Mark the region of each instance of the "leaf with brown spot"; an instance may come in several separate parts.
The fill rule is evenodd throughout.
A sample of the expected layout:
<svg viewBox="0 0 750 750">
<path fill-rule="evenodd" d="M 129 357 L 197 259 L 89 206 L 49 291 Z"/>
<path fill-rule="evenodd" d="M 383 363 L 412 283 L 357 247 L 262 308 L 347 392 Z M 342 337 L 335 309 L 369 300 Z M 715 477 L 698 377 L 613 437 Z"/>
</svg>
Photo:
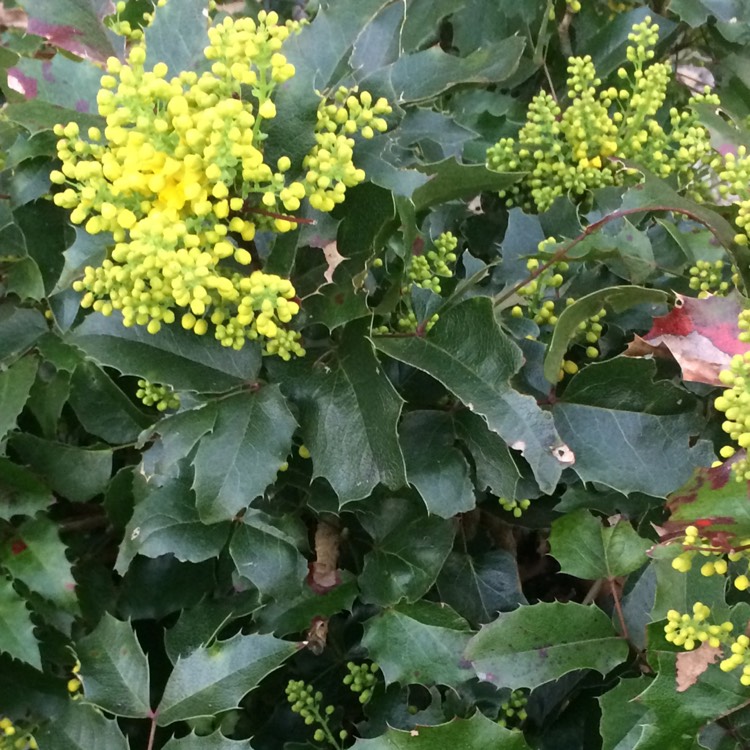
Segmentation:
<svg viewBox="0 0 750 750">
<path fill-rule="evenodd" d="M 683 692 L 695 684 L 700 676 L 705 672 L 709 665 L 715 663 L 720 657 L 722 653 L 721 647 L 710 646 L 708 642 L 703 642 L 701 646 L 691 651 L 678 653 L 676 659 L 676 692 Z"/>
<path fill-rule="evenodd" d="M 630 356 L 651 356 L 663 358 L 674 358 L 681 367 L 683 380 L 720 386 L 719 373 L 728 367 L 733 355 L 746 353 L 750 347 L 739 340 L 738 316 L 743 307 L 737 293 L 724 297 L 713 296 L 702 299 L 677 295 L 677 303 L 667 315 L 654 319 L 652 329 L 642 337 L 635 336 L 624 354 Z"/>
</svg>

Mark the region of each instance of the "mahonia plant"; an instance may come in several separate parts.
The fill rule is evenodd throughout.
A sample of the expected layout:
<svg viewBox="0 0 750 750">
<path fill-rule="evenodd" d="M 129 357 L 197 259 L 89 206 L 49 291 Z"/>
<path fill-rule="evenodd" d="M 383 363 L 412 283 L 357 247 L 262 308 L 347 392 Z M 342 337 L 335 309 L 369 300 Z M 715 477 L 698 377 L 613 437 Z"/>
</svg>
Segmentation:
<svg viewBox="0 0 750 750">
<path fill-rule="evenodd" d="M 287 38 L 301 30 L 298 21 L 280 23 L 276 13 L 260 12 L 257 20 L 228 18 L 208 30 L 210 44 L 203 53 L 211 69 L 205 72 L 183 71 L 171 76 L 165 63 L 148 61 L 145 43 L 132 47 L 126 65 L 110 57 L 97 100 L 99 112 L 107 121 L 103 131 L 92 126 L 83 134 L 75 122 L 55 127 L 62 170 L 52 172 L 52 182 L 66 187 L 53 197 L 56 204 L 72 210 L 70 219 L 91 234 L 111 233 L 114 247 L 99 267 L 87 267 L 74 288 L 83 294 L 81 305 L 107 315 L 120 310 L 124 326 L 143 325 L 152 334 L 176 322 L 200 336 L 211 330 L 222 345 L 240 350 L 247 340 L 262 340 L 264 353 L 285 359 L 304 353 L 298 332 L 288 327 L 301 308 L 291 281 L 250 266 L 255 262 L 247 247 L 259 229 L 280 233 L 294 230 L 300 222 L 292 215 L 306 198 L 316 210 L 329 211 L 344 201 L 347 189 L 363 182 L 365 174 L 353 164 L 355 132 L 367 138 L 388 127 L 383 116 L 391 111 L 387 101 L 340 88 L 331 102 L 321 97 L 314 134 L 315 144 L 303 163 L 306 172 L 301 179 L 291 179 L 292 159 L 282 155 L 273 165 L 264 160 L 268 123 L 277 116 L 274 93 L 296 73 L 282 51 Z"/>
<path fill-rule="evenodd" d="M 680 111 L 673 107 L 668 110 L 669 126 L 667 130 L 659 123 L 672 68 L 665 62 L 653 62 L 659 27 L 648 16 L 633 28 L 626 54 L 632 66 L 632 74 L 624 67 L 618 68 L 617 75 L 624 83 L 622 89 L 612 86 L 600 90 L 601 82 L 590 56 L 569 58 L 567 83 L 569 104 L 564 110 L 550 93 L 542 91 L 530 103 L 526 122 L 516 138 L 503 138 L 487 151 L 487 167 L 500 172 L 524 172 L 522 180 L 500 194 L 508 207 L 519 206 L 526 210 L 546 211 L 558 196 L 567 195 L 578 200 L 594 189 L 614 185 L 631 184 L 639 179 L 637 170 L 623 166 L 622 160 L 633 160 L 661 177 L 674 179 L 696 199 L 703 199 L 707 191 L 703 175 L 712 156 L 709 134 L 692 111 Z M 692 98 L 691 103 L 702 101 L 718 104 L 717 96 L 706 93 Z"/>
<path fill-rule="evenodd" d="M 163 411 L 170 409 L 177 409 L 180 405 L 180 397 L 169 386 L 158 384 L 153 384 L 144 379 L 139 379 L 137 382 L 138 388 L 136 392 L 136 397 L 140 399 L 146 406 L 155 406 L 156 410 Z"/>
</svg>

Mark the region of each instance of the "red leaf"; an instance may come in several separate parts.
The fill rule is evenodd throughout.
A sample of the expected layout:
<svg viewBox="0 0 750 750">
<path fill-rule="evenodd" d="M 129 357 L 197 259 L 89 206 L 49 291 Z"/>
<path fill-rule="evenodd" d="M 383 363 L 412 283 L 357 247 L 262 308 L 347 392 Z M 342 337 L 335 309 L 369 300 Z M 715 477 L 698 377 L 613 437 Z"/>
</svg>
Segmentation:
<svg viewBox="0 0 750 750">
<path fill-rule="evenodd" d="M 733 355 L 742 354 L 750 349 L 749 345 L 738 340 L 739 331 L 737 319 L 742 307 L 738 296 L 733 294 L 726 297 L 713 296 L 701 299 L 678 295 L 675 307 L 665 316 L 654 319 L 652 328 L 643 338 L 636 336 L 625 352 L 627 356 L 641 356 L 670 357 L 675 359 L 681 367 L 684 380 L 715 385 L 722 385 L 718 377 L 721 370 L 726 369 Z"/>
</svg>

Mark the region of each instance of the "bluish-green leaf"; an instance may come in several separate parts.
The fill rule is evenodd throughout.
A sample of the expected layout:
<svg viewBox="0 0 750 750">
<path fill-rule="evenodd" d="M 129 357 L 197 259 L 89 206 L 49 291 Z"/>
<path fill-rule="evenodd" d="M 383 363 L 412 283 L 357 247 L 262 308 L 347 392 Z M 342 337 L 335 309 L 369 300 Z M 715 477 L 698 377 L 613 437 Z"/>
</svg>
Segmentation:
<svg viewBox="0 0 750 750">
<path fill-rule="evenodd" d="M 16 421 L 25 405 L 36 376 L 39 361 L 34 357 L 30 356 L 23 358 L 4 371 L 0 372 L 0 443 L 7 434 L 15 428 Z"/>
<path fill-rule="evenodd" d="M 483 417 L 491 429 L 501 436 L 506 443 L 523 454 L 529 463 L 543 491 L 552 492 L 567 462 L 565 448 L 553 425 L 551 414 L 542 411 L 533 397 L 520 394 L 510 386 L 509 379 L 522 365 L 521 351 L 499 328 L 494 318 L 491 300 L 477 297 L 465 301 L 443 313 L 433 329 L 424 337 L 378 337 L 374 339 L 376 348 L 387 355 L 425 371 L 448 388 L 471 410 Z"/>
<path fill-rule="evenodd" d="M 455 616 L 446 619 L 444 606 L 430 602 L 420 602 L 415 605 L 402 605 L 386 610 L 365 623 L 362 643 L 368 650 L 369 657 L 375 661 L 383 672 L 387 684 L 393 683 L 431 685 L 438 684 L 456 686 L 473 677 L 474 673 L 466 664 L 463 658 L 463 652 L 471 635 L 466 622 Z"/>
<path fill-rule="evenodd" d="M 209 42 L 207 33 L 209 17 L 207 0 L 179 0 L 155 9 L 154 20 L 145 30 L 144 34 L 147 53 L 146 69 L 152 69 L 156 63 L 163 62 L 168 66 L 169 72 L 168 77 L 176 76 L 181 72 L 199 69 L 204 61 L 203 51 Z"/>
<path fill-rule="evenodd" d="M 297 425 L 277 385 L 268 385 L 253 393 L 241 393 L 217 402 L 217 416 L 213 431 L 201 438 L 193 464 L 195 471 L 193 487 L 196 494 L 198 512 L 204 523 L 230 519 L 261 495 L 272 482 L 291 451 L 292 437 Z"/>
<path fill-rule="evenodd" d="M 472 509 L 476 503 L 468 464 L 462 454 L 455 446 L 455 433 L 450 415 L 436 411 L 415 411 L 404 415 L 399 429 L 401 446 L 405 461 L 408 480 L 420 493 L 429 512 L 445 519 Z"/>
<path fill-rule="evenodd" d="M 115 720 L 105 718 L 98 709 L 84 701 L 76 701 L 68 700 L 62 713 L 55 716 L 54 721 L 46 722 L 39 732 L 33 733 L 41 750 L 91 750 L 96 747 L 106 748 L 106 750 L 130 750 L 130 745 Z"/>
<path fill-rule="evenodd" d="M 378 502 L 372 499 L 357 507 L 357 515 L 364 528 L 374 539 L 373 549 L 365 555 L 363 568 L 359 578 L 363 599 L 384 606 L 392 605 L 403 599 L 414 603 L 432 586 L 451 548 L 455 532 L 453 522 L 434 516 L 427 516 L 416 498 L 410 497 L 388 497 Z"/>
<path fill-rule="evenodd" d="M 30 664 L 37 669 L 42 669 L 39 645 L 33 631 L 33 627 L 25 601 L 15 590 L 10 580 L 4 576 L 0 576 L 0 649 L 14 658 Z"/>
<path fill-rule="evenodd" d="M 112 444 L 123 444 L 135 441 L 143 430 L 151 423 L 152 419 L 138 409 L 103 370 L 92 362 L 83 361 L 76 369 L 72 377 L 69 401 L 83 427 L 90 433 Z"/>
<path fill-rule="evenodd" d="M 78 641 L 75 647 L 76 654 L 81 664 L 80 674 L 83 682 L 86 701 L 115 715 L 133 718 L 145 718 L 150 716 L 149 675 L 148 661 L 130 624 L 119 620 L 106 613 L 93 632 Z"/>
<path fill-rule="evenodd" d="M 363 336 L 364 327 L 353 323 L 345 329 L 337 350 L 337 358 L 311 365 L 306 362 L 295 363 L 279 371 L 283 389 L 297 405 L 304 442 L 312 456 L 314 475 L 326 478 L 337 494 L 341 505 L 367 497 L 379 482 L 395 490 L 406 483 L 404 462 L 397 438 L 397 424 L 403 403 L 383 372 L 370 344 Z M 352 461 L 341 461 L 341 446 L 345 446 Z"/>
<path fill-rule="evenodd" d="M 48 327 L 42 314 L 38 310 L 18 307 L 9 302 L 0 304 L 0 361 L 13 359 L 28 350 L 39 337 L 47 331 Z"/>
<path fill-rule="evenodd" d="M 297 644 L 277 639 L 272 636 L 255 634 L 245 635 L 240 633 L 226 641 L 218 641 L 211 646 L 198 648 L 184 659 L 179 659 L 169 678 L 159 705 L 157 722 L 162 727 L 177 721 L 204 716 L 213 716 L 217 713 L 237 707 L 241 698 L 256 686 L 265 675 L 274 670 L 297 650 Z"/>
<path fill-rule="evenodd" d="M 251 745 L 245 740 L 233 740 L 226 737 L 218 730 L 210 735 L 202 735 L 192 734 L 179 738 L 172 738 L 163 746 L 163 750 L 252 750 Z"/>
<path fill-rule="evenodd" d="M 26 521 L 18 527 L 12 540 L 4 545 L 0 551 L 0 561 L 13 578 L 20 580 L 31 590 L 66 610 L 77 613 L 78 607 L 75 591 L 75 583 L 71 570 L 71 564 L 66 557 L 66 549 L 59 537 L 57 525 L 44 515 Z"/>
<path fill-rule="evenodd" d="M 410 730 L 389 729 L 382 735 L 373 739 L 357 739 L 354 745 L 355 750 L 448 750 L 490 748 L 494 750 L 530 750 L 521 732 L 515 732 L 500 726 L 478 711 L 469 719 L 456 718 L 448 723 L 435 726 L 420 727 Z"/>
<path fill-rule="evenodd" d="M 262 512 L 251 509 L 246 513 L 232 535 L 229 551 L 238 573 L 252 582 L 263 595 L 272 597 L 278 601 L 297 595 L 304 584 L 308 569 L 307 562 L 298 549 L 300 538 L 304 538 L 305 528 L 296 528 L 295 519 L 288 517 L 276 519 Z"/>
<path fill-rule="evenodd" d="M 148 487 L 146 497 L 138 503 L 126 528 L 115 567 L 123 575 L 136 553 L 153 558 L 172 553 L 179 561 L 201 562 L 218 556 L 229 538 L 231 527 L 229 521 L 207 524 L 202 521 L 197 511 L 195 496 L 186 480 L 175 479 L 159 487 Z"/>
<path fill-rule="evenodd" d="M 46 480 L 52 489 L 74 502 L 85 502 L 104 491 L 111 475 L 112 461 L 112 453 L 111 449 L 86 448 L 40 439 L 28 433 L 12 435 L 10 442 L 12 447 L 19 455 L 23 463 L 27 464 L 37 473 Z"/>
<path fill-rule="evenodd" d="M 156 336 L 148 333 L 144 327 L 136 326 L 129 328 L 123 327 L 120 313 L 115 313 L 110 317 L 92 313 L 68 336 L 68 342 L 80 348 L 98 364 L 115 368 L 123 374 L 141 377 L 155 383 L 167 384 L 178 390 L 209 392 L 221 392 L 254 380 L 260 367 L 260 351 L 256 345 L 248 342 L 240 352 L 224 347 L 211 336 L 200 337 L 176 325 L 164 327 Z"/>
<path fill-rule="evenodd" d="M 576 603 L 543 602 L 530 606 L 523 606 L 511 612 L 502 614 L 471 639 L 464 657 L 471 661 L 480 679 L 501 687 L 519 688 L 523 687 L 534 688 L 578 669 L 593 669 L 605 674 L 624 661 L 629 653 L 627 643 L 616 635 L 609 617 L 599 607 L 581 605 Z"/>
<path fill-rule="evenodd" d="M 451 606 L 474 625 L 485 624 L 494 619 L 498 612 L 512 610 L 520 604 L 526 604 L 527 600 L 522 591 L 517 562 L 513 554 L 504 550 L 492 550 L 476 557 L 455 551 L 450 554 L 440 572 L 436 584 L 441 600 Z"/>
</svg>

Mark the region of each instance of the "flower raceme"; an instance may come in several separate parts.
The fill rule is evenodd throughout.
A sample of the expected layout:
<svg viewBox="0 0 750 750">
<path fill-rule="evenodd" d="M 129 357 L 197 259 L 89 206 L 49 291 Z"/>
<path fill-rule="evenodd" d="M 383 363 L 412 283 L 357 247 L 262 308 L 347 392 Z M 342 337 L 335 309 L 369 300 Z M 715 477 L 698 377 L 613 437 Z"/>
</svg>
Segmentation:
<svg viewBox="0 0 750 750">
<path fill-rule="evenodd" d="M 668 113 L 669 127 L 664 129 L 659 117 L 672 71 L 668 63 L 653 62 L 655 45 L 658 40 L 658 26 L 648 17 L 633 27 L 626 56 L 633 69 L 632 76 L 624 66 L 616 72 L 623 86 L 603 88 L 590 56 L 569 58 L 567 83 L 569 104 L 563 109 L 549 92 L 539 92 L 530 103 L 526 123 L 516 138 L 503 138 L 487 151 L 487 165 L 492 170 L 527 173 L 519 183 L 500 193 L 509 207 L 517 205 L 529 210 L 546 211 L 557 197 L 569 194 L 575 199 L 596 188 L 632 182 L 633 170 L 624 167 L 617 160 L 633 160 L 661 177 L 675 178 L 680 186 L 689 190 L 696 199 L 701 199 L 706 188 L 698 172 L 711 154 L 709 134 L 693 112 L 671 108 Z M 705 94 L 690 100 L 718 103 L 716 96 Z"/>
<path fill-rule="evenodd" d="M 176 322 L 200 336 L 211 330 L 222 345 L 240 349 L 247 340 L 262 340 L 265 352 L 285 358 L 304 354 L 299 333 L 287 327 L 300 310 L 291 281 L 258 269 L 248 248 L 258 230 L 285 233 L 298 227 L 293 214 L 306 198 L 315 210 L 330 211 L 345 199 L 346 190 L 364 181 L 364 172 L 353 164 L 354 134 L 367 138 L 387 128 L 383 115 L 392 111 L 385 99 L 374 100 L 368 93 L 339 89 L 331 102 L 321 97 L 314 134 L 315 144 L 301 165 L 305 171 L 299 179 L 291 179 L 292 161 L 284 154 L 273 163 L 266 161 L 267 124 L 277 116 L 273 93 L 296 73 L 282 51 L 287 38 L 301 30 L 298 22 L 280 23 L 277 14 L 261 12 L 257 19 L 227 19 L 209 29 L 209 44 L 204 53 L 211 69 L 201 74 L 185 70 L 173 76 L 162 61 L 148 66 L 145 44 L 131 48 L 126 65 L 110 57 L 97 99 L 99 112 L 106 120 L 106 127 L 81 133 L 76 123 L 56 127 L 61 170 L 52 173 L 52 181 L 65 187 L 53 197 L 56 204 L 71 210 L 71 221 L 92 234 L 111 233 L 114 245 L 99 267 L 87 267 L 73 288 L 84 293 L 81 304 L 107 315 L 120 310 L 125 326 L 146 326 L 150 334 Z"/>
</svg>

